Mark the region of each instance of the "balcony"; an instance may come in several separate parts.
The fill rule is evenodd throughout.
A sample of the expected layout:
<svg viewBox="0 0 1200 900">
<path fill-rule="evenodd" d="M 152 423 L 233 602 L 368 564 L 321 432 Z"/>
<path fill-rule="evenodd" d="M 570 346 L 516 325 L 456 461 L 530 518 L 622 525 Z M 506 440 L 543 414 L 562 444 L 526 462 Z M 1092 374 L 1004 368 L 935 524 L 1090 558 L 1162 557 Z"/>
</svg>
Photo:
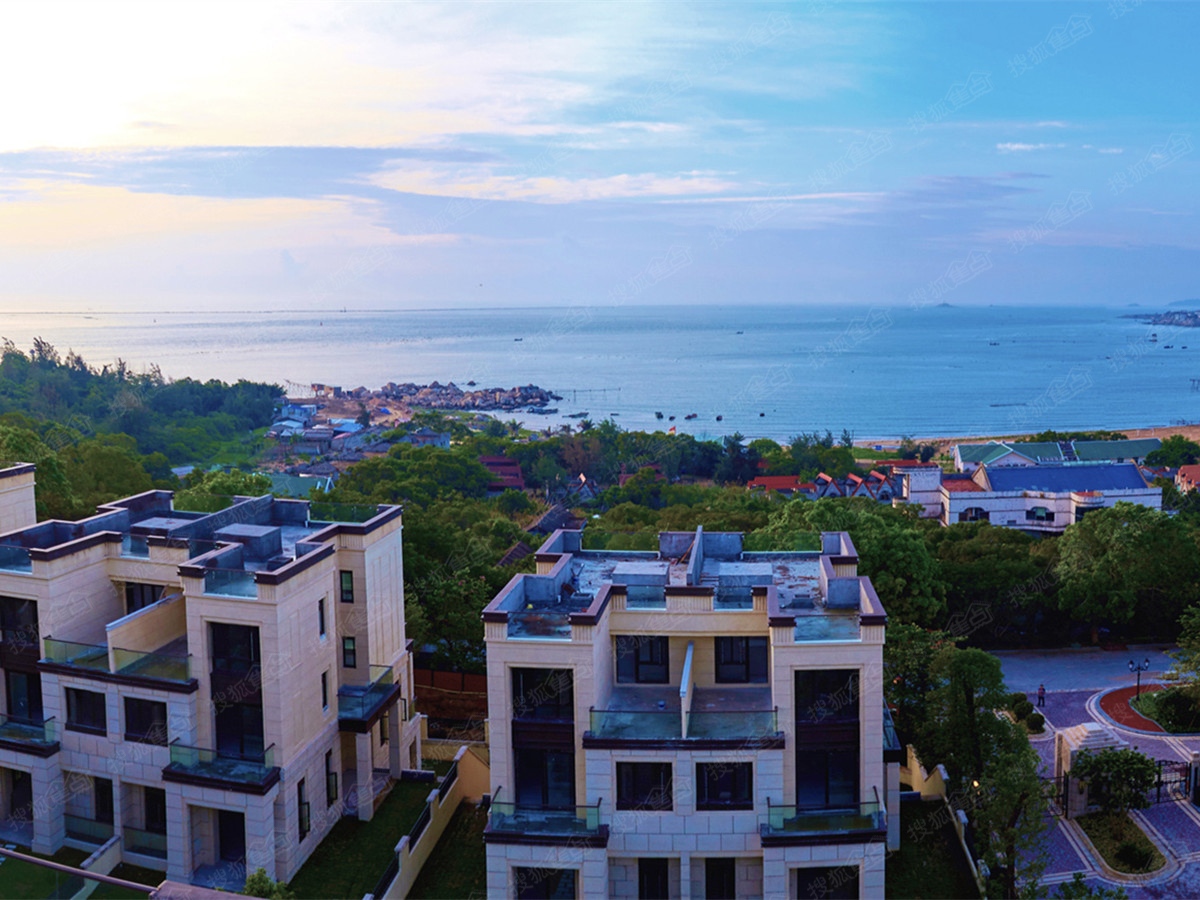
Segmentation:
<svg viewBox="0 0 1200 900">
<path fill-rule="evenodd" d="M 616 742 L 729 742 L 753 747 L 783 746 L 776 711 L 771 705 L 771 689 L 763 687 L 697 689 L 686 713 L 677 687 L 623 687 L 614 688 L 607 710 L 590 710 L 589 731 L 584 735 L 584 746 L 611 747 Z"/>
<path fill-rule="evenodd" d="M 113 648 L 113 663 L 118 674 L 185 683 L 191 680 L 190 665 L 190 656 L 179 656 L 130 650 L 119 648 Z"/>
<path fill-rule="evenodd" d="M 59 750 L 56 723 L 53 718 L 42 721 L 0 714 L 0 747 L 43 757 L 50 756 Z"/>
<path fill-rule="evenodd" d="M 215 595 L 248 598 L 253 598 L 257 596 L 257 587 L 254 573 L 239 569 L 227 569 L 212 568 L 204 570 L 205 593 Z"/>
<path fill-rule="evenodd" d="M 108 647 L 102 644 L 87 644 L 48 638 L 44 640 L 45 654 L 44 661 L 92 671 L 109 672 Z"/>
<path fill-rule="evenodd" d="M 591 806 L 579 805 L 567 808 L 550 808 L 493 800 L 490 807 L 488 825 L 483 837 L 486 843 L 553 844 L 568 844 L 574 846 L 591 846 L 606 847 L 608 838 L 608 826 L 600 824 L 600 801 Z"/>
<path fill-rule="evenodd" d="M 771 845 L 841 842 L 848 837 L 886 834 L 886 810 L 875 789 L 876 800 L 855 805 L 826 808 L 808 808 L 791 805 L 775 805 L 769 802 L 766 821 L 760 825 L 760 833 L 764 846 Z"/>
<path fill-rule="evenodd" d="M 170 763 L 163 771 L 163 779 L 168 781 L 220 787 L 244 793 L 265 794 L 279 779 L 279 770 L 274 763 L 274 744 L 258 755 L 240 755 L 204 748 L 183 745 L 176 740 L 170 744 Z"/>
<path fill-rule="evenodd" d="M 6 545 L 0 547 L 0 570 L 9 572 L 32 573 L 32 565 L 28 548 Z"/>
<path fill-rule="evenodd" d="M 860 617 L 858 612 L 835 612 L 828 609 L 807 614 L 796 614 L 794 639 L 796 643 L 824 642 L 831 641 L 844 642 L 859 641 L 861 637 Z"/>
<path fill-rule="evenodd" d="M 121 556 L 140 559 L 149 559 L 149 552 L 148 537 L 126 534 L 122 536 L 121 551 Z"/>
<path fill-rule="evenodd" d="M 112 823 L 98 821 L 79 816 L 65 815 L 64 820 L 67 837 L 99 846 L 109 840 L 114 835 L 114 827 Z"/>
<path fill-rule="evenodd" d="M 543 609 L 532 610 L 514 610 L 509 612 L 507 635 L 509 639 L 552 640 L 571 640 L 571 628 L 568 612 Z"/>
<path fill-rule="evenodd" d="M 167 838 L 166 834 L 138 829 L 127 825 L 122 827 L 122 837 L 123 847 L 126 852 L 139 854 L 163 859 L 167 859 Z"/>
<path fill-rule="evenodd" d="M 339 725 L 343 731 L 365 731 L 378 716 L 379 712 L 389 705 L 395 699 L 400 687 L 393 681 L 393 672 L 391 666 L 369 666 L 370 681 L 361 685 L 344 685 L 339 688 L 337 697 Z"/>
<path fill-rule="evenodd" d="M 599 710 L 591 709 L 590 714 L 589 734 L 597 738 L 609 740 L 679 740 L 682 736 L 682 714 L 680 710 L 643 710 L 623 709 Z"/>
</svg>

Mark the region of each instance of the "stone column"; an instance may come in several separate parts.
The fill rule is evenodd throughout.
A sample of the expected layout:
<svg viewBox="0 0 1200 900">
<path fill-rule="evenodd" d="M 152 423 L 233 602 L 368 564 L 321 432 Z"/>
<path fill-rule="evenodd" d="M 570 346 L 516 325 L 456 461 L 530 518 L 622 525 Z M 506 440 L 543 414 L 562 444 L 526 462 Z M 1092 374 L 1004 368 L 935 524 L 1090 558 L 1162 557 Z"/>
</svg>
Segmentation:
<svg viewBox="0 0 1200 900">
<path fill-rule="evenodd" d="M 61 848 L 65 839 L 65 784 L 61 769 L 56 756 L 38 760 L 31 772 L 33 803 L 33 827 L 32 850 L 36 853 L 52 854 Z"/>
<path fill-rule="evenodd" d="M 396 779 L 400 777 L 403 766 L 402 754 L 401 737 L 404 723 L 399 720 L 403 705 L 402 698 L 392 708 L 387 718 L 389 774 Z"/>
<path fill-rule="evenodd" d="M 374 807 L 373 786 L 373 757 L 371 743 L 371 731 L 355 734 L 356 764 L 357 815 L 360 821 L 370 821 L 373 816 Z"/>
</svg>

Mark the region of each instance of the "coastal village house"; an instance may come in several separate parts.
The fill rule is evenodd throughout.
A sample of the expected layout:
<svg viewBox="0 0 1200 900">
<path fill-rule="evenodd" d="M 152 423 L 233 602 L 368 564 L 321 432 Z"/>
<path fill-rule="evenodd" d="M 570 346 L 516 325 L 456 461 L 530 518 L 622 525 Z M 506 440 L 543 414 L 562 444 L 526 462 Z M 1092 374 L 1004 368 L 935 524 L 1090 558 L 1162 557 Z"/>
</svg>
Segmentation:
<svg viewBox="0 0 1200 900">
<path fill-rule="evenodd" d="M 868 578 L 858 576 L 856 551 L 847 533 L 823 533 L 820 552 L 744 553 L 741 533 L 709 533 L 663 532 L 657 552 L 583 551 L 580 531 L 556 531 L 536 553 L 536 573 L 516 575 L 485 609 L 492 801 L 485 839 L 489 897 L 882 897 L 886 854 L 898 841 L 899 749 L 883 699 L 882 658 L 886 615 Z"/>
<path fill-rule="evenodd" d="M 273 879 L 289 879 L 344 813 L 370 820 L 380 788 L 419 760 L 419 723 L 412 714 L 412 674 L 405 634 L 400 507 L 376 506 L 352 521 L 313 521 L 307 501 L 240 497 L 217 513 L 176 511 L 170 492 L 152 491 L 108 504 L 84 520 L 34 522 L 34 466 L 13 464 L 0 474 L 0 837 L 49 854 L 66 845 L 89 850 L 119 835 L 122 860 L 165 872 L 170 879 L 240 889 L 246 872 L 262 867 Z"/>
</svg>

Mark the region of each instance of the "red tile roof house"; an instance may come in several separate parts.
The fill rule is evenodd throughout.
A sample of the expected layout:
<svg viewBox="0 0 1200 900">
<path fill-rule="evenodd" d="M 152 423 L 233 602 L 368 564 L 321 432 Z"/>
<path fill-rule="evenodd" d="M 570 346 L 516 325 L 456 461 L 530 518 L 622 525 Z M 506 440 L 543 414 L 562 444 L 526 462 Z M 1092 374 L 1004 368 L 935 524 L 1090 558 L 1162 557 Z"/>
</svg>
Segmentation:
<svg viewBox="0 0 1200 900">
<path fill-rule="evenodd" d="M 1185 465 L 1180 467 L 1175 476 L 1175 483 L 1179 490 L 1185 492 L 1195 489 L 1200 483 L 1200 465 Z"/>
<path fill-rule="evenodd" d="M 487 486 L 489 495 L 499 494 L 508 489 L 523 491 L 526 486 L 518 462 L 503 456 L 481 456 L 478 461 L 493 475 L 495 480 Z"/>
</svg>

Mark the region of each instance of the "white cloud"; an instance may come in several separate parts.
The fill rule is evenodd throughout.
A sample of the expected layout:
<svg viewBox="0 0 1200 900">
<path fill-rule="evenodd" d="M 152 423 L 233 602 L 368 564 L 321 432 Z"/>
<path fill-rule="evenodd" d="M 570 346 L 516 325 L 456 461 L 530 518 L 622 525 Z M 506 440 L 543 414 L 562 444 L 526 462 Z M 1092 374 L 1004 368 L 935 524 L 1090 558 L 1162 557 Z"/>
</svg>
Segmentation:
<svg viewBox="0 0 1200 900">
<path fill-rule="evenodd" d="M 1121 154 L 1124 152 L 1124 148 L 1116 147 L 1110 147 L 1106 148 L 1099 148 L 1097 153 L 1104 154 L 1113 154 L 1111 155 Z"/>
<path fill-rule="evenodd" d="M 1028 152 L 1064 148 L 1067 144 L 1059 143 L 1032 143 L 1012 142 L 996 143 L 996 149 L 1000 152 L 1005 153 Z"/>
</svg>

